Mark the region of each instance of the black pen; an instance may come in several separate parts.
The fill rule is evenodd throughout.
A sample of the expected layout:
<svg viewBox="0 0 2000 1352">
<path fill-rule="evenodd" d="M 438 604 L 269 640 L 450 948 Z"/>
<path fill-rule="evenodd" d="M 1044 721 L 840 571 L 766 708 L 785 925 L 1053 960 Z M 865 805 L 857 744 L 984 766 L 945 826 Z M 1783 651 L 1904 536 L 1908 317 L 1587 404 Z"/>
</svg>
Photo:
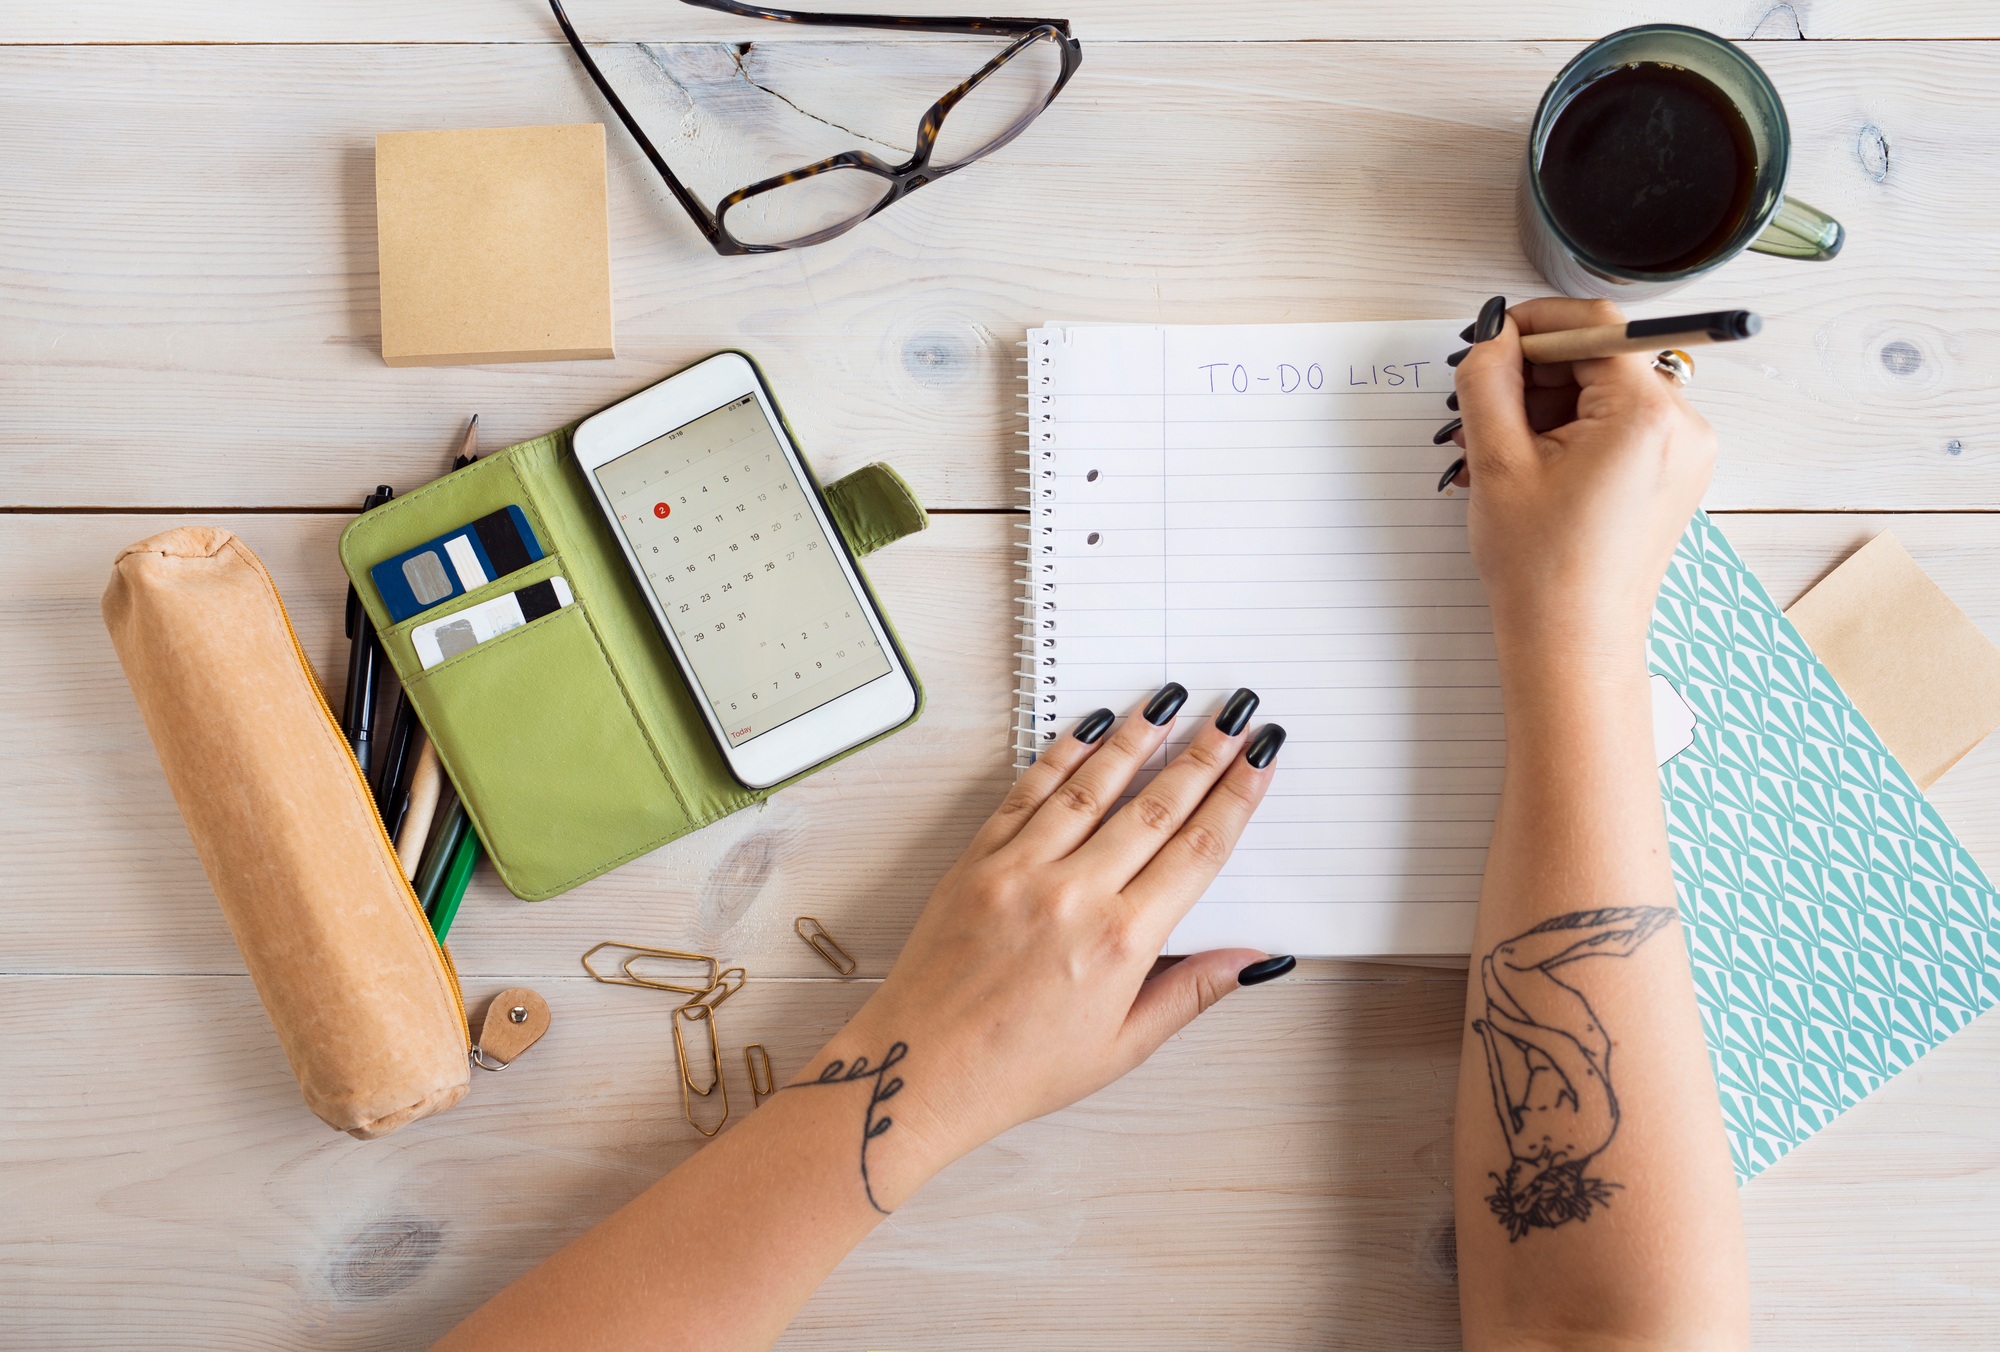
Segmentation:
<svg viewBox="0 0 2000 1352">
<path fill-rule="evenodd" d="M 365 781 L 370 778 L 373 728 L 379 663 L 381 648 L 372 623 L 361 605 L 357 592 L 350 582 L 347 600 L 346 633 L 351 645 L 343 718 L 343 728 Z M 389 485 L 381 485 L 364 500 L 363 512 L 372 510 L 393 498 L 395 492 Z"/>
<path fill-rule="evenodd" d="M 1529 363 L 1544 365 L 1716 343 L 1743 341 L 1761 332 L 1762 318 L 1754 312 L 1739 309 L 1674 316 L 1526 335 L 1519 341 L 1524 359 Z M 1468 466 L 1465 456 L 1454 460 L 1437 482 L 1437 492 L 1443 493 Z M 1456 418 L 1440 430 L 1433 443 L 1441 445 L 1463 424 Z M 1676 383 L 1686 385 L 1693 359 L 1679 355 L 1684 368 Z M 1470 350 L 1469 346 L 1452 354 L 1446 361 L 1454 368 Z M 1469 329 L 1463 336 L 1469 342 L 1475 337 Z M 1455 400 L 1447 406 L 1457 409 Z"/>
<path fill-rule="evenodd" d="M 1761 316 L 1746 310 L 1731 310 L 1668 317 L 1526 335 L 1520 341 L 1523 359 L 1536 364 L 1551 364 L 1707 344 L 1740 341 L 1756 336 L 1761 330 Z"/>
<path fill-rule="evenodd" d="M 406 691 L 401 694 L 375 787 L 375 797 L 385 825 L 393 841 L 400 826 L 400 819 L 407 810 L 410 779 L 414 770 L 414 758 L 410 752 L 415 743 L 416 717 L 414 708 Z"/>
</svg>

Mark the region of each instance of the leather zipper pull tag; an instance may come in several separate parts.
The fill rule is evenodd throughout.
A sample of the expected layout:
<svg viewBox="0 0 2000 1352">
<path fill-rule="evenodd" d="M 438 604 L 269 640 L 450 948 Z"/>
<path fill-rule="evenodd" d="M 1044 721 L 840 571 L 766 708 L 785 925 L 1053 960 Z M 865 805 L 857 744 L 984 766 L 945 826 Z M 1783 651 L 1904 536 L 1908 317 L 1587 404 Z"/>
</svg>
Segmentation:
<svg viewBox="0 0 2000 1352">
<path fill-rule="evenodd" d="M 503 1070 L 544 1036 L 551 1024 L 551 1013 L 546 1001 L 538 993 L 526 988 L 509 988 L 495 995 L 489 1004 L 481 1024 L 478 1038 L 470 1053 L 473 1063 L 483 1069 L 494 1071 Z"/>
</svg>

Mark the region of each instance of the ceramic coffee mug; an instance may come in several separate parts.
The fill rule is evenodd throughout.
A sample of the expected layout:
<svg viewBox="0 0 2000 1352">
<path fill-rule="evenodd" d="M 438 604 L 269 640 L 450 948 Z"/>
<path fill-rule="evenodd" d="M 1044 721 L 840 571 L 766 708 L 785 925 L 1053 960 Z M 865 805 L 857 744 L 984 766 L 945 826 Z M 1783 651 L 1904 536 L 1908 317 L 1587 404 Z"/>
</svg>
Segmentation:
<svg viewBox="0 0 2000 1352">
<path fill-rule="evenodd" d="M 1586 48 L 1563 69 L 1545 93 L 1532 122 L 1516 205 L 1523 249 L 1545 278 L 1565 295 L 1630 300 L 1662 295 L 1714 270 L 1746 250 L 1822 262 L 1838 254 L 1845 236 L 1839 221 L 1783 193 L 1792 145 L 1782 102 L 1767 76 L 1739 47 L 1713 34 L 1680 25 L 1648 25 L 1621 30 Z M 1699 215 L 1690 247 L 1675 255 L 1671 244 L 1647 249 L 1673 223 L 1659 219 L 1660 202 L 1689 200 Z M 1592 154 L 1596 171 L 1615 167 L 1620 184 L 1637 191 L 1606 192 L 1606 174 L 1564 175 Z"/>
</svg>

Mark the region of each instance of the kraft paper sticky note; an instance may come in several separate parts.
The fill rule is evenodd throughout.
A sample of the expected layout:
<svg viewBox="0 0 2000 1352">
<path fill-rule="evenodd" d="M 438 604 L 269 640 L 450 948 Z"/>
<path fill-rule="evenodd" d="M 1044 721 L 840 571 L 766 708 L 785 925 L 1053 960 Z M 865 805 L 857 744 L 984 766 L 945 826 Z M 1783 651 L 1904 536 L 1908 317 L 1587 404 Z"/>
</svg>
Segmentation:
<svg viewBox="0 0 2000 1352">
<path fill-rule="evenodd" d="M 604 130 L 601 124 L 383 133 L 375 141 L 383 358 L 391 366 L 612 358 L 613 354 Z"/>
<path fill-rule="evenodd" d="M 1845 692 L 1918 786 L 1926 788 L 2000 725 L 2000 651 L 1925 573 L 1891 533 L 1884 532 L 1863 546 L 1785 612 Z"/>
</svg>

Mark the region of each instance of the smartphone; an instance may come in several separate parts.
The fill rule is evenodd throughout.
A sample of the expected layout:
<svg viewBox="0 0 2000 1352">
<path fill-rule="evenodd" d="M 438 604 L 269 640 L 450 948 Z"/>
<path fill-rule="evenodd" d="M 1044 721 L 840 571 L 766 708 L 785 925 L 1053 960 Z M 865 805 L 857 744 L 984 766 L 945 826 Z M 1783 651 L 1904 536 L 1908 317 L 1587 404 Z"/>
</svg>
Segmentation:
<svg viewBox="0 0 2000 1352">
<path fill-rule="evenodd" d="M 734 776 L 748 787 L 767 788 L 906 722 L 917 711 L 917 687 L 788 431 L 758 368 L 741 353 L 722 352 L 584 421 L 573 434 L 573 452 Z"/>
</svg>

